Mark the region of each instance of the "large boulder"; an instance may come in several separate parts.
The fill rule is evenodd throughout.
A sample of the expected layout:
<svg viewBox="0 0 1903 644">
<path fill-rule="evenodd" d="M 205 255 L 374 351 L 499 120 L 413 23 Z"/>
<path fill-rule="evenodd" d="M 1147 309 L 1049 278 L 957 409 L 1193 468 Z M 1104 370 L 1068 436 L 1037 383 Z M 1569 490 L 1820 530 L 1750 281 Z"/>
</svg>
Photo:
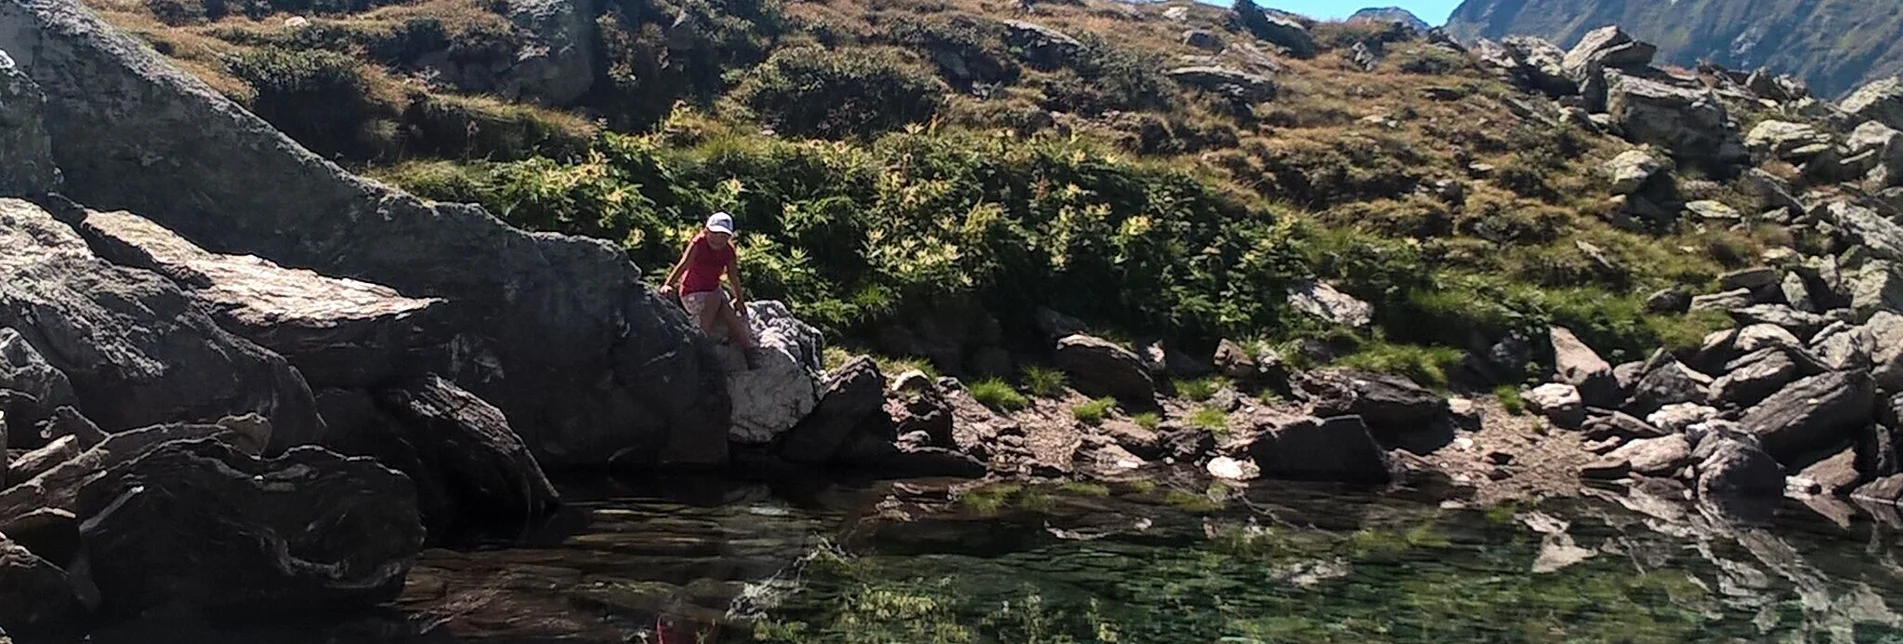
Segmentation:
<svg viewBox="0 0 1903 644">
<path fill-rule="evenodd" d="M 1099 397 L 1109 396 L 1125 402 L 1141 405 L 1154 404 L 1155 383 L 1148 371 L 1134 353 L 1110 341 L 1086 335 L 1073 335 L 1058 340 L 1054 358 L 1057 367 L 1066 372 L 1073 386 L 1080 392 L 1088 396 Z"/>
<path fill-rule="evenodd" d="M 1581 428 L 1586 418 L 1586 410 L 1579 389 L 1573 385 L 1562 383 L 1546 383 L 1523 394 L 1523 399 L 1530 409 L 1543 415 L 1560 428 L 1573 429 Z"/>
<path fill-rule="evenodd" d="M 1755 126 L 1745 137 L 1745 144 L 1748 150 L 1760 158 L 1771 160 L 1805 161 L 1833 143 L 1832 135 L 1808 124 L 1775 120 L 1766 120 Z"/>
<path fill-rule="evenodd" d="M 1560 97 L 1577 94 L 1579 90 L 1578 82 L 1570 77 L 1565 71 L 1564 63 L 1566 52 L 1550 42 L 1536 37 L 1514 36 L 1503 39 L 1500 45 L 1511 65 L 1506 67 L 1510 78 L 1522 87 L 1543 92 L 1551 96 Z"/>
<path fill-rule="evenodd" d="M 65 625 L 86 612 L 68 572 L 0 534 L 0 629 L 23 631 Z"/>
<path fill-rule="evenodd" d="M 1692 463 L 1692 446 L 1683 435 L 1673 434 L 1661 437 L 1632 440 L 1609 453 L 1597 461 L 1584 467 L 1582 475 L 1593 478 L 1616 478 L 1631 473 L 1656 476 L 1672 474 L 1681 468 Z"/>
<path fill-rule="evenodd" d="M 1699 498 L 1739 496 L 1775 497 L 1783 493 L 1786 483 L 1783 468 L 1750 437 L 1712 431 L 1699 439 L 1693 454 L 1696 476 L 1695 489 Z"/>
<path fill-rule="evenodd" d="M 1316 55 L 1318 47 L 1313 35 L 1301 22 L 1285 17 L 1267 14 L 1264 19 L 1248 26 L 1252 33 L 1258 38 L 1282 48 L 1295 58 L 1310 58 Z"/>
<path fill-rule="evenodd" d="M 43 124 L 45 98 L 36 84 L 22 72 L 6 51 L 0 49 L 0 150 L 6 150 L 5 156 L 0 158 L 0 195 L 37 195 L 52 191 L 58 186 L 59 172 L 52 157 L 51 140 Z"/>
<path fill-rule="evenodd" d="M 787 433 L 780 447 L 780 455 L 789 461 L 801 463 L 825 463 L 833 459 L 855 434 L 867 428 L 868 422 L 876 420 L 885 403 L 885 379 L 871 357 L 859 356 L 827 373 L 821 383 L 822 396 L 815 410 Z M 881 432 L 888 441 L 895 437 L 890 431 L 889 416 Z"/>
<path fill-rule="evenodd" d="M 1325 282 L 1307 281 L 1291 289 L 1287 296 L 1288 303 L 1295 308 L 1333 323 L 1352 328 L 1367 327 L 1373 321 L 1373 306 L 1350 295 L 1341 292 Z"/>
<path fill-rule="evenodd" d="M 1617 406 L 1620 395 L 1619 386 L 1611 365 L 1569 330 L 1563 327 L 1550 327 L 1549 338 L 1554 354 L 1554 381 L 1576 387 L 1585 405 L 1603 408 Z"/>
<path fill-rule="evenodd" d="M 643 272 L 609 241 L 517 231 L 475 206 L 430 203 L 346 172 L 308 150 L 71 0 L 0 0 L 0 43 L 47 95 L 46 123 L 64 179 L 62 194 L 98 209 L 134 211 L 216 253 L 255 255 L 278 264 L 385 285 L 412 297 L 448 299 L 459 311 L 457 344 L 426 367 L 501 408 L 545 465 L 587 465 L 617 453 L 645 463 L 724 463 L 729 407 L 721 372 L 709 347 L 690 328 L 683 312 L 642 286 Z"/>
<path fill-rule="evenodd" d="M 356 280 L 327 277 L 308 270 L 287 269 L 254 256 L 230 256 L 211 253 L 149 220 L 127 212 L 87 212 L 77 229 L 102 257 L 116 264 L 163 274 L 212 311 L 221 326 L 289 359 L 312 387 L 372 387 L 398 377 L 404 365 L 422 362 L 418 354 L 447 342 L 448 304 L 442 300 L 407 298 L 389 288 Z"/>
<path fill-rule="evenodd" d="M 1012 20 L 1003 22 L 1006 29 L 1007 43 L 1018 49 L 1025 60 L 1040 67 L 1052 68 L 1071 64 L 1083 51 L 1083 43 L 1071 36 L 1055 29 L 1035 23 Z"/>
<path fill-rule="evenodd" d="M 1822 329 L 1810 342 L 1808 349 L 1826 369 L 1839 371 L 1871 369 L 1873 360 L 1868 328 L 1855 326 L 1841 321 Z M 1903 338 L 1903 326 L 1896 329 L 1898 336 Z"/>
<path fill-rule="evenodd" d="M 1447 402 L 1442 397 L 1404 377 L 1393 375 L 1350 370 L 1324 369 L 1302 374 L 1298 392 L 1313 404 L 1320 417 L 1358 416 L 1375 432 L 1415 431 L 1444 422 L 1448 412 Z"/>
<path fill-rule="evenodd" d="M 1684 403 L 1704 403 L 1711 380 L 1708 376 L 1697 372 L 1669 356 L 1662 356 L 1648 365 L 1643 376 L 1634 387 L 1630 398 L 1623 409 L 1634 416 L 1644 417 L 1668 405 Z"/>
<path fill-rule="evenodd" d="M 0 492 L 0 523 L 43 509 L 74 511 L 79 491 L 87 483 L 172 442 L 211 439 L 223 441 L 248 454 L 259 454 L 269 440 L 270 428 L 256 415 L 221 419 L 217 424 L 166 424 L 113 434 L 104 441 L 65 461 L 59 463 L 28 480 L 14 482 L 13 486 Z"/>
<path fill-rule="evenodd" d="M 1343 416 L 1326 419 L 1306 418 L 1270 429 L 1255 438 L 1247 450 L 1265 477 L 1294 480 L 1382 484 L 1390 481 L 1391 467 L 1387 453 L 1376 443 L 1362 419 L 1356 416 Z"/>
<path fill-rule="evenodd" d="M 115 470 L 92 478 L 78 491 L 75 514 L 82 518 L 81 539 L 103 614 L 131 615 L 160 606 L 241 613 L 261 609 L 297 612 L 373 605 L 395 599 L 424 542 L 424 530 L 418 514 L 414 489 L 406 477 L 367 458 L 346 458 L 313 445 L 295 448 L 274 459 L 258 459 L 215 439 L 169 443 Z"/>
<path fill-rule="evenodd" d="M 70 382 L 83 412 L 107 431 L 120 431 L 161 423 L 187 421 L 256 412 L 266 417 L 273 429 L 274 449 L 310 442 L 322 428 L 304 379 L 281 357 L 225 331 L 168 280 L 152 273 L 115 266 L 95 256 L 74 230 L 35 205 L 19 200 L 0 199 L 0 246 L 8 249 L 0 258 L 0 325 L 13 328 Z M 7 18 L 0 6 L 0 23 Z"/>
<path fill-rule="evenodd" d="M 1612 180 L 1611 189 L 1615 194 L 1630 195 L 1641 191 L 1667 168 L 1666 164 L 1650 152 L 1641 148 L 1623 152 L 1605 164 L 1602 169 Z"/>
<path fill-rule="evenodd" d="M 0 396 L 0 410 L 16 428 L 11 445 L 17 447 L 38 444 L 27 436 L 29 429 L 51 418 L 60 407 L 70 407 L 78 404 L 77 396 L 65 374 L 55 368 L 13 328 L 0 328 Z"/>
<path fill-rule="evenodd" d="M 1866 321 L 1882 311 L 1903 312 L 1903 261 L 1868 260 L 1851 277 L 1850 308 L 1856 319 Z"/>
<path fill-rule="evenodd" d="M 1635 40 L 1616 26 L 1607 26 L 1587 33 L 1575 47 L 1566 54 L 1562 66 L 1570 77 L 1580 80 L 1605 68 L 1642 68 L 1650 65 L 1657 52 L 1657 47 L 1651 44 Z"/>
<path fill-rule="evenodd" d="M 729 437 L 736 443 L 761 444 L 775 440 L 809 414 L 819 402 L 822 365 L 823 337 L 818 330 L 795 318 L 783 303 L 775 301 L 748 302 L 748 319 L 758 344 L 758 361 L 749 369 L 743 360 L 728 360 L 728 387 L 732 402 L 732 422 Z"/>
<path fill-rule="evenodd" d="M 1727 363 L 1723 374 L 1713 382 L 1710 388 L 1710 399 L 1715 402 L 1722 401 L 1745 407 L 1753 405 L 1775 393 L 1798 378 L 1814 374 L 1823 366 L 1807 361 L 1801 362 L 1792 356 L 1793 350 L 1777 348 L 1764 348 Z"/>
<path fill-rule="evenodd" d="M 1845 202 L 1833 202 L 1825 209 L 1827 219 L 1869 252 L 1870 256 L 1888 261 L 1903 261 L 1903 226 L 1868 208 Z"/>
<path fill-rule="evenodd" d="M 1867 121 L 1856 128 L 1845 141 L 1845 158 L 1850 159 L 1863 158 L 1867 160 L 1857 167 L 1866 174 L 1870 182 L 1879 187 L 1889 187 L 1903 181 L 1903 133 L 1877 121 Z"/>
<path fill-rule="evenodd" d="M 1827 373 L 1799 380 L 1751 408 L 1741 422 L 1743 430 L 1757 437 L 1765 451 L 1782 463 L 1791 464 L 1813 451 L 1830 447 L 1847 439 L 1873 422 L 1876 414 L 1876 392 L 1873 380 L 1862 371 Z"/>
<path fill-rule="evenodd" d="M 498 409 L 440 377 L 425 376 L 390 382 L 370 392 L 335 389 L 320 391 L 317 400 L 329 427 L 321 445 L 346 456 L 369 456 L 409 477 L 415 486 L 419 511 L 433 536 L 450 536 L 473 530 L 512 537 L 535 523 L 557 504 L 560 498 L 538 463 Z"/>
<path fill-rule="evenodd" d="M 1267 77 L 1217 66 L 1190 66 L 1171 69 L 1165 72 L 1171 79 L 1184 86 L 1224 96 L 1247 103 L 1254 103 L 1274 99 L 1278 90 L 1273 79 Z"/>
<path fill-rule="evenodd" d="M 1728 176 L 1747 159 L 1747 154 L 1730 122 L 1728 113 L 1719 98 L 1710 91 L 1678 87 L 1648 78 L 1618 74 L 1609 74 L 1607 112 L 1630 141 L 1658 146 L 1670 151 L 1675 158 L 1699 166 L 1720 176 Z"/>
<path fill-rule="evenodd" d="M 1841 108 L 1858 122 L 1867 121 L 1874 121 L 1894 129 L 1903 129 L 1903 80 L 1896 77 L 1889 77 L 1874 81 L 1856 90 L 1841 104 Z"/>
<path fill-rule="evenodd" d="M 601 40 L 596 33 L 596 14 L 591 3 L 568 0 L 507 0 L 507 16 L 524 40 L 511 65 L 497 76 L 497 92 L 504 96 L 534 101 L 553 106 L 563 106 L 575 102 L 588 92 L 596 78 L 596 44 Z"/>
</svg>

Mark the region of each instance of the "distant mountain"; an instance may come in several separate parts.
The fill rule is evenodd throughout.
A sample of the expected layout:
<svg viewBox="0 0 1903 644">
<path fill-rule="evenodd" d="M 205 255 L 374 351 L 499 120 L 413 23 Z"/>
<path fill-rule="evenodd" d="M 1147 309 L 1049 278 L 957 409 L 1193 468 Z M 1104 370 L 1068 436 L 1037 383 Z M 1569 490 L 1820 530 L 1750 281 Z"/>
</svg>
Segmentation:
<svg viewBox="0 0 1903 644">
<path fill-rule="evenodd" d="M 1466 0 L 1452 15 L 1446 29 L 1462 38 L 1530 35 L 1543 37 L 1568 48 L 1589 30 L 1616 23 L 1637 38 L 1658 44 L 1660 61 L 1689 66 L 1703 59 L 1737 70 L 1765 67 L 1805 79 L 1820 96 L 1842 96 L 1867 81 L 1903 73 L 1903 14 L 1895 0 L 1689 0 L 1635 2 L 1628 0 Z"/>
<path fill-rule="evenodd" d="M 1382 8 L 1365 8 L 1350 16 L 1349 21 L 1373 21 L 1396 22 L 1405 24 L 1420 32 L 1425 32 L 1430 30 L 1434 27 L 1406 9 L 1395 7 L 1384 7 Z"/>
</svg>

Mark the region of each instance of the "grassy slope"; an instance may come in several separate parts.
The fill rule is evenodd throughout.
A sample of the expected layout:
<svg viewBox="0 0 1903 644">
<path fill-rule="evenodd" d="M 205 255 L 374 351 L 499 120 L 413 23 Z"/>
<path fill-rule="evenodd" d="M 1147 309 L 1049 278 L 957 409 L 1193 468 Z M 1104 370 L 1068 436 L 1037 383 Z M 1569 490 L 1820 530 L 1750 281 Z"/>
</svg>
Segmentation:
<svg viewBox="0 0 1903 644">
<path fill-rule="evenodd" d="M 111 21 L 148 39 L 183 65 L 315 148 L 432 197 L 478 200 L 520 225 L 621 239 L 642 267 L 664 267 L 694 219 L 711 207 L 733 210 L 749 223 L 756 289 L 786 299 L 833 334 L 860 337 L 960 301 L 995 312 L 1009 332 L 1029 328 L 1035 305 L 1050 303 L 1121 335 L 1162 335 L 1206 346 L 1219 336 L 1288 340 L 1326 336 L 1360 348 L 1351 361 L 1436 378 L 1464 350 L 1550 321 L 1568 324 L 1619 359 L 1636 359 L 1651 346 L 1696 343 L 1711 320 L 1643 314 L 1642 295 L 1669 284 L 1707 285 L 1724 269 L 1754 263 L 1767 235 L 1745 230 L 1624 231 L 1603 222 L 1608 194 L 1593 169 L 1627 146 L 1616 140 L 1516 117 L 1506 104 L 1520 94 L 1448 52 L 1415 40 L 1392 41 L 1373 73 L 1349 63 L 1348 47 L 1392 37 L 1364 25 L 1318 24 L 1321 55 L 1306 61 L 1277 55 L 1279 96 L 1246 109 L 1177 86 L 1158 73 L 1199 52 L 1181 43 L 1184 28 L 1209 28 L 1231 43 L 1254 40 L 1226 25 L 1226 12 L 1199 4 L 1041 4 L 1028 16 L 997 0 L 832 0 L 763 8 L 734 1 L 689 5 L 724 19 L 690 51 L 654 34 L 670 5 L 608 2 L 608 69 L 582 104 L 565 112 L 449 93 L 414 79 L 415 32 L 441 33 L 464 52 L 508 51 L 513 37 L 493 8 L 467 0 L 441 0 L 318 14 L 315 29 L 292 30 L 269 8 L 209 20 L 174 8 L 97 0 Z M 1280 297 L 1284 285 L 1322 277 L 1377 305 L 1377 328 L 1357 335 L 1328 329 L 1289 310 Z M 1042 67 L 1022 61 L 995 23 L 973 17 L 1030 19 L 1084 39 L 1087 53 L 1065 65 Z M 926 42 L 999 67 L 997 86 L 966 84 L 935 67 Z M 1754 213 L 1758 207 L 1722 185 L 1690 190 Z M 1433 194 L 1443 179 L 1465 186 L 1454 199 Z M 1189 8 L 1187 24 L 1161 15 L 1172 6 Z M 1461 158 L 1497 169 L 1472 178 Z M 596 138 L 600 124 L 626 132 Z"/>
</svg>

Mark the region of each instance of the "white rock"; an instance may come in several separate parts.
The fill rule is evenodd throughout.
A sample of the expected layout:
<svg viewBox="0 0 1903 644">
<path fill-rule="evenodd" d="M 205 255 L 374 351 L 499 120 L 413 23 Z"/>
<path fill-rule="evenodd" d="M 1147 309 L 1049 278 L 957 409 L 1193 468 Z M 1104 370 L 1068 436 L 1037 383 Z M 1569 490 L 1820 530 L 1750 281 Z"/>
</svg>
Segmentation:
<svg viewBox="0 0 1903 644">
<path fill-rule="evenodd" d="M 818 403 L 820 392 L 822 336 L 817 330 L 794 317 L 780 301 L 749 302 L 749 318 L 760 349 L 757 368 L 746 370 L 743 358 L 734 364 L 738 349 L 726 344 L 721 347 L 728 370 L 728 385 L 732 406 L 730 437 L 733 442 L 755 444 L 772 441 L 810 413 Z"/>
<path fill-rule="evenodd" d="M 1577 387 L 1562 383 L 1548 383 L 1535 388 L 1524 395 L 1524 401 L 1538 411 L 1549 414 L 1559 410 L 1575 409 L 1584 404 Z"/>
<path fill-rule="evenodd" d="M 1648 423 L 1668 432 L 1679 433 L 1694 425 L 1707 422 L 1717 417 L 1719 413 L 1718 409 L 1694 403 L 1681 403 L 1666 406 L 1646 417 Z"/>
<path fill-rule="evenodd" d="M 1373 310 L 1371 305 L 1337 290 L 1325 282 L 1307 282 L 1291 290 L 1287 296 L 1289 304 L 1311 314 L 1351 328 L 1367 327 L 1372 321 Z"/>
<path fill-rule="evenodd" d="M 1636 192 L 1655 175 L 1664 169 L 1664 163 L 1651 153 L 1644 150 L 1630 150 L 1619 155 L 1605 165 L 1603 170 L 1612 177 L 1612 191 L 1617 194 L 1630 194 Z"/>
<path fill-rule="evenodd" d="M 1219 479 L 1241 481 L 1251 480 L 1260 477 L 1260 469 L 1255 463 L 1236 459 L 1225 456 L 1219 456 L 1211 460 L 1206 466 L 1207 472 L 1212 476 Z"/>
</svg>

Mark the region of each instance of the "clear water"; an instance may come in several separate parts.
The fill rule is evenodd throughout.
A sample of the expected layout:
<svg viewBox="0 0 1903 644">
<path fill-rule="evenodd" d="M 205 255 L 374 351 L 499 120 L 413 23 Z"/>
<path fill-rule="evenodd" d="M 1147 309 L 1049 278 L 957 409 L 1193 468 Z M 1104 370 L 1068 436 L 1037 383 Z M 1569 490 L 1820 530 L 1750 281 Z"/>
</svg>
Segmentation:
<svg viewBox="0 0 1903 644">
<path fill-rule="evenodd" d="M 1720 510 L 1613 492 L 1522 507 L 1476 507 L 1408 491 L 1383 493 L 1275 484 L 1239 491 L 1188 477 L 1100 486 L 990 487 L 953 501 L 945 483 L 759 485 L 676 481 L 571 487 L 571 507 L 528 546 L 426 553 L 400 603 L 376 614 L 303 623 L 131 625 L 100 631 L 93 641 L 655 642 L 657 622 L 672 631 L 666 642 L 1010 643 L 1489 642 L 1903 642 L 1903 566 L 1897 561 L 1897 529 L 1866 515 L 1814 511 L 1800 504 Z"/>
</svg>

